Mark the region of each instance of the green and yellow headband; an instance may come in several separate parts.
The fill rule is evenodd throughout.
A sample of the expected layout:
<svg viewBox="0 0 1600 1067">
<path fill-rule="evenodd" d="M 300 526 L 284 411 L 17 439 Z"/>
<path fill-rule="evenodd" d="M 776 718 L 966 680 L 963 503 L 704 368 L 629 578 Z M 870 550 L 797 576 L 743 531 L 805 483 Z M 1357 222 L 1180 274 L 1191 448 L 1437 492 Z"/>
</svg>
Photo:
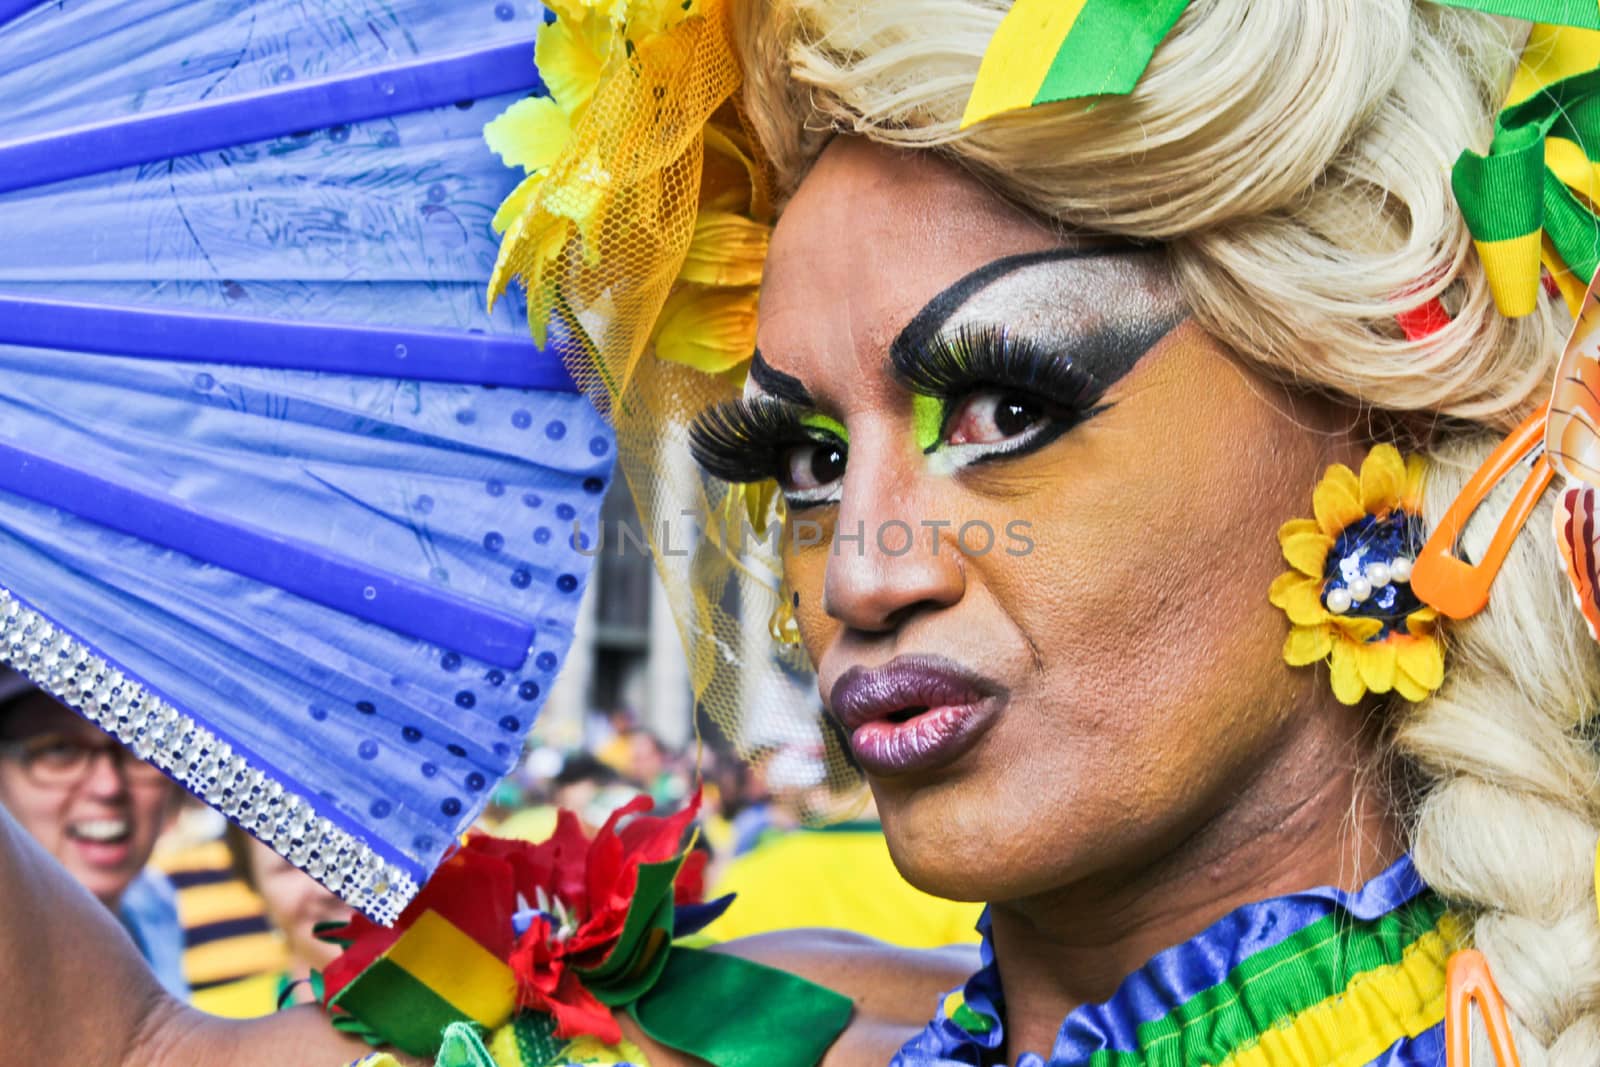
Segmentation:
<svg viewBox="0 0 1600 1067">
<path fill-rule="evenodd" d="M 1148 66 L 1155 51 L 1187 8 L 1190 0 L 1017 0 L 1003 21 L 986 53 L 963 119 L 963 129 L 998 114 L 1066 100 L 1130 93 Z M 1538 22 L 1600 31 L 1600 4 L 1593 0 L 1434 0 L 1439 4 Z"/>
<path fill-rule="evenodd" d="M 1463 150 L 1452 171 L 1452 186 L 1482 261 L 1499 310 L 1510 318 L 1527 315 L 1536 307 L 1542 267 L 1548 268 L 1575 314 L 1600 260 L 1600 220 L 1593 209 L 1600 197 L 1600 32 L 1600 4 L 1597 0 L 1433 0 L 1438 4 L 1538 22 L 1487 154 Z M 1002 22 L 985 55 L 962 121 L 963 129 L 992 117 L 1049 103 L 1131 93 L 1159 47 L 1188 7 L 1188 0 L 1018 0 Z"/>
</svg>

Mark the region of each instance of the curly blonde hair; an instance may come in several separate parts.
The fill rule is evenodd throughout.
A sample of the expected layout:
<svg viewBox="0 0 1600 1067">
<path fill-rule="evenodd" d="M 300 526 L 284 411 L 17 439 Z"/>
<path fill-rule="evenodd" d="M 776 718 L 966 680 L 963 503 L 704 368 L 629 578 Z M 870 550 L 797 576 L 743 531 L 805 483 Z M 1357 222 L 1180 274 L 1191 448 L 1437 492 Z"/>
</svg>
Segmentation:
<svg viewBox="0 0 1600 1067">
<path fill-rule="evenodd" d="M 1449 185 L 1449 167 L 1462 147 L 1485 148 L 1528 25 L 1412 0 L 1194 0 L 1131 95 L 1039 107 L 960 130 L 960 119 L 986 48 L 1009 4 L 998 0 L 754 0 L 737 10 L 734 37 L 746 75 L 742 104 L 785 192 L 794 190 L 830 135 L 841 131 L 899 147 L 936 151 L 964 166 L 1003 196 L 1055 223 L 1164 242 L 1178 280 L 1200 324 L 1262 370 L 1301 387 L 1337 393 L 1422 430 L 1434 469 L 1424 510 L 1435 521 L 1503 432 L 1545 398 L 1569 316 L 1543 295 L 1536 313 L 1513 321 L 1498 314 Z M 1600 929 L 1595 916 L 1592 865 L 1600 829 L 1600 758 L 1589 732 L 1600 687 L 1600 655 L 1571 606 L 1550 536 L 1547 500 L 1498 578 L 1489 610 L 1451 629 L 1447 683 L 1423 704 L 1396 703 L 1390 714 L 1392 746 L 1420 786 L 1407 812 L 1416 862 L 1425 879 L 1469 915 L 1510 1009 L 1524 1063 L 1593 1064 L 1600 1056 Z M 1423 340 L 1407 340 L 1395 316 L 1437 296 L 1450 308 L 1451 323 Z M 1466 551 L 1481 551 L 1490 530 L 1468 529 Z"/>
</svg>

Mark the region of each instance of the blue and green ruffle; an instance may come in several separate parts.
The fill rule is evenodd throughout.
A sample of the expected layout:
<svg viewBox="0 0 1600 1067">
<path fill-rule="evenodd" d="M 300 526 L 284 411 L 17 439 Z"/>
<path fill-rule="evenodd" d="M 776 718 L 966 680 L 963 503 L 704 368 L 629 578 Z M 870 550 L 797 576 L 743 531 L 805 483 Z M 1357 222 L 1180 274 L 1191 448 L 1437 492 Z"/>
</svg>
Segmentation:
<svg viewBox="0 0 1600 1067">
<path fill-rule="evenodd" d="M 1407 857 L 1353 894 L 1325 887 L 1240 908 L 1190 941 L 1161 953 L 1124 981 L 1110 1001 L 1082 1006 L 1066 1018 L 1048 1055 L 1023 1053 L 1016 1067 L 1174 1067 L 1201 1063 L 1243 1067 L 1275 1067 L 1280 1064 L 1333 1063 L 1379 1067 L 1420 1067 L 1444 1062 L 1445 962 L 1465 938 L 1464 926 L 1424 884 Z M 1005 1046 L 1004 1003 L 986 915 L 980 923 L 984 967 L 962 987 L 947 996 L 936 1018 L 894 1058 L 893 1067 L 998 1067 Z"/>
</svg>

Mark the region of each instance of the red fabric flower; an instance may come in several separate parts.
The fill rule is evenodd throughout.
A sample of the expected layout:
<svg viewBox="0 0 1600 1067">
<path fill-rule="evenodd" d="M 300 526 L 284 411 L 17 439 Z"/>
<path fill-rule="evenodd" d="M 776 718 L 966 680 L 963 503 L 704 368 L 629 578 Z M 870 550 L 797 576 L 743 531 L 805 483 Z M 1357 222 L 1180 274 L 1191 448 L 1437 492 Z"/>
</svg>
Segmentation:
<svg viewBox="0 0 1600 1067">
<path fill-rule="evenodd" d="M 518 1006 L 548 1013 L 555 1018 L 557 1036 L 567 1038 L 580 1034 L 592 1034 L 609 1045 L 621 1041 L 621 1031 L 610 1009 L 585 988 L 576 972 L 570 967 L 570 959 L 550 923 L 542 918 L 533 922 L 519 941 L 509 961 L 518 983 Z"/>
<path fill-rule="evenodd" d="M 698 790 L 683 811 L 666 818 L 645 817 L 651 799 L 641 796 L 613 813 L 592 841 L 586 837 L 575 814 L 562 810 L 551 838 L 536 844 L 475 833 L 441 865 L 391 929 L 378 926 L 359 914 L 327 936 L 350 945 L 324 972 L 325 1003 L 376 961 L 424 912 L 435 910 L 510 966 L 518 981 L 517 1007 L 550 1013 L 556 1021 L 559 1038 L 589 1034 L 614 1045 L 622 1036 L 611 1010 L 586 988 L 579 973 L 604 963 L 621 937 L 636 890 L 640 865 L 666 862 L 681 854 L 685 832 L 698 813 L 701 798 Z M 705 863 L 703 855 L 690 854 L 674 882 L 674 904 L 698 900 Z M 520 937 L 514 931 L 512 915 L 530 907 L 540 911 Z M 618 823 L 631 816 L 631 821 L 619 830 Z"/>
<path fill-rule="evenodd" d="M 710 859 L 709 852 L 696 850 L 689 853 L 685 858 L 674 883 L 675 905 L 697 904 L 704 899 L 705 887 L 705 872 Z"/>
<path fill-rule="evenodd" d="M 643 816 L 652 803 L 643 795 L 613 813 L 591 842 L 585 838 L 574 814 L 562 811 L 556 831 L 548 841 L 535 845 L 497 841 L 491 847 L 503 854 L 513 868 L 517 893 L 526 904 L 539 907 L 544 914 L 534 921 L 518 940 L 509 962 L 518 982 L 518 1006 L 550 1013 L 557 1021 L 556 1035 L 566 1039 L 586 1032 L 614 1045 L 622 1036 L 612 1012 L 584 986 L 575 971 L 595 968 L 606 960 L 622 934 L 637 887 L 639 866 L 668 861 L 682 852 L 684 832 L 699 811 L 700 795 L 697 791 L 683 811 L 665 819 Z M 700 882 L 704 860 L 685 867 L 694 883 Z M 618 822 L 630 816 L 635 817 L 619 831 Z"/>
</svg>

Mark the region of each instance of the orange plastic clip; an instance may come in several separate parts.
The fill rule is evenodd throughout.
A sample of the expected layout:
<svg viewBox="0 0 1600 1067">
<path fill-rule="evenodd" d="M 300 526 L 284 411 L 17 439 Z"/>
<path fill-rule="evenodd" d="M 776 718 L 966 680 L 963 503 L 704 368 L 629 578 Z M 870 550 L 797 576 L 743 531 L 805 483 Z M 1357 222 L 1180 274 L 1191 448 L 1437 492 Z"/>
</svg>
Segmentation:
<svg viewBox="0 0 1600 1067">
<path fill-rule="evenodd" d="M 1475 1000 L 1483 1019 L 1498 1067 L 1520 1067 L 1520 1062 L 1508 1023 L 1503 999 L 1493 980 L 1487 960 L 1478 950 L 1461 950 L 1450 956 L 1447 967 L 1446 1038 L 1447 1067 L 1471 1067 L 1470 1008 Z"/>
<path fill-rule="evenodd" d="M 1432 533 L 1415 562 L 1409 585 L 1420 600 L 1452 619 L 1462 619 L 1480 612 L 1488 602 L 1489 590 L 1514 541 L 1555 473 L 1542 452 L 1534 458 L 1528 476 L 1499 524 L 1481 561 L 1471 565 L 1455 555 L 1457 542 L 1468 520 L 1498 483 L 1543 444 L 1546 416 L 1543 408 L 1510 433 L 1472 477 Z"/>
</svg>

